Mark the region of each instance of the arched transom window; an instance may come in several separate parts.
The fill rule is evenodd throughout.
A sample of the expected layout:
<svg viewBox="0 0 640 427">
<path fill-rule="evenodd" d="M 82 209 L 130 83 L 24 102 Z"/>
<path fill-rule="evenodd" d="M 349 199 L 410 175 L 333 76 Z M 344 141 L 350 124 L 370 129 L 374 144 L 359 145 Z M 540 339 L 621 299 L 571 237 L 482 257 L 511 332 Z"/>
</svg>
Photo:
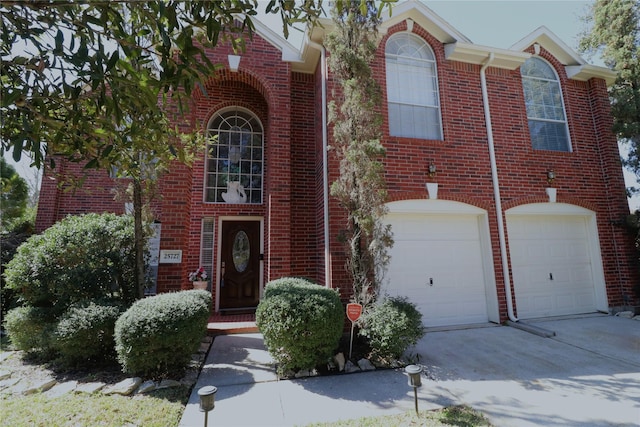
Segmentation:
<svg viewBox="0 0 640 427">
<path fill-rule="evenodd" d="M 560 84 L 559 80 L 553 68 L 545 61 L 536 57 L 530 57 L 521 67 L 521 71 L 526 109 L 532 145 L 535 150 L 571 151 L 566 117 Z"/>
<path fill-rule="evenodd" d="M 208 152 L 205 177 L 205 201 L 221 203 L 249 203 L 258 204 L 262 203 L 263 189 L 264 157 L 263 128 L 257 117 L 244 109 L 232 108 L 217 113 L 211 120 L 208 127 Z"/>
<path fill-rule="evenodd" d="M 424 40 L 410 33 L 399 33 L 390 37 L 385 47 L 387 93 L 388 103 L 389 127 L 390 135 L 405 137 L 442 140 L 442 131 L 438 84 L 435 56 L 431 48 Z"/>
</svg>

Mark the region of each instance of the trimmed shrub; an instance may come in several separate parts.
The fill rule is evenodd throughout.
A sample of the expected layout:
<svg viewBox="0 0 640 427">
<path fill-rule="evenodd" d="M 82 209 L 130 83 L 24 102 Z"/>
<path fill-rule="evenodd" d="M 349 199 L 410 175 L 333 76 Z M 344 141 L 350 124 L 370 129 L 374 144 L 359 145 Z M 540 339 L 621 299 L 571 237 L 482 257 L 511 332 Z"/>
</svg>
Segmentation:
<svg viewBox="0 0 640 427">
<path fill-rule="evenodd" d="M 102 363 L 115 360 L 115 349 L 114 332 L 115 324 L 122 312 L 122 308 L 111 302 L 101 303 L 92 301 L 72 305 L 61 317 L 54 331 L 54 346 L 59 352 L 63 362 L 70 364 Z"/>
<path fill-rule="evenodd" d="M 369 308 L 361 317 L 361 327 L 358 334 L 367 338 L 374 356 L 383 359 L 399 359 L 409 347 L 416 344 L 424 335 L 422 316 L 413 303 L 402 297 L 391 297 L 384 300 L 380 303 Z"/>
<path fill-rule="evenodd" d="M 16 293 L 14 289 L 9 289 L 6 285 L 4 272 L 6 266 L 14 256 L 19 246 L 29 238 L 33 233 L 33 227 L 28 224 L 26 224 L 19 229 L 12 232 L 0 234 L 0 295 L 1 317 L 3 320 L 8 310 L 18 306 Z"/>
<path fill-rule="evenodd" d="M 24 306 L 26 307 L 18 307 L 8 311 L 5 317 L 5 325 L 9 338 L 16 349 L 31 352 L 48 354 L 53 352 L 52 343 L 53 325 L 55 324 L 55 320 L 50 309 L 38 307 Z"/>
<path fill-rule="evenodd" d="M 290 370 L 311 369 L 327 361 L 338 347 L 343 330 L 344 318 L 343 307 L 337 291 L 323 287 L 304 279 L 296 278 L 282 278 L 268 283 L 265 288 L 264 297 L 258 306 L 256 313 L 256 323 L 264 337 L 265 344 L 270 354 L 278 364 L 278 369 L 280 373 Z"/>
<path fill-rule="evenodd" d="M 181 292 L 162 294 L 137 301 L 115 322 L 115 337 L 117 358 L 125 373 L 158 377 L 180 372 L 186 368 L 193 354 L 198 348 L 205 333 L 212 300 L 210 292 L 202 290 L 190 290 Z"/>
<path fill-rule="evenodd" d="M 137 297 L 137 291 L 135 283 L 135 262 L 133 218 L 127 215 L 121 216 L 113 214 L 88 214 L 68 217 L 48 229 L 42 234 L 33 236 L 20 246 L 12 260 L 7 265 L 5 273 L 7 287 L 16 291 L 23 305 L 29 305 L 39 307 L 51 307 L 61 314 L 73 303 L 85 300 L 116 299 L 129 306 Z"/>
</svg>

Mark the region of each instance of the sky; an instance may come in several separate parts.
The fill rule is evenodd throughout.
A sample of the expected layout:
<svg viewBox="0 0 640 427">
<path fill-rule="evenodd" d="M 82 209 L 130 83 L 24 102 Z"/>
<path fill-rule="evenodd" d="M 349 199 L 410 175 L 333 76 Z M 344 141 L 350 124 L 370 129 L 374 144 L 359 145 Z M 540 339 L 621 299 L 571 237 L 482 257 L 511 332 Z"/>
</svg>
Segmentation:
<svg viewBox="0 0 640 427">
<path fill-rule="evenodd" d="M 587 15 L 592 1 L 524 0 L 498 0 L 494 1 L 478 0 L 422 0 L 428 7 L 474 43 L 497 48 L 508 48 L 539 27 L 544 25 L 576 52 L 580 36 L 587 29 L 583 17 Z M 288 41 L 296 47 L 300 46 L 301 34 L 293 30 Z M 638 184 L 633 174 L 626 172 L 625 177 L 628 186 Z M 630 201 L 631 209 L 640 209 L 640 196 Z M 599 58 L 583 57 L 589 62 L 595 65 L 603 65 Z M 269 19 L 269 26 L 275 30 L 281 27 L 280 22 Z M 33 175 L 23 164 L 18 167 L 20 173 Z M 259 0 L 260 11 L 267 5 L 267 0 Z"/>
</svg>

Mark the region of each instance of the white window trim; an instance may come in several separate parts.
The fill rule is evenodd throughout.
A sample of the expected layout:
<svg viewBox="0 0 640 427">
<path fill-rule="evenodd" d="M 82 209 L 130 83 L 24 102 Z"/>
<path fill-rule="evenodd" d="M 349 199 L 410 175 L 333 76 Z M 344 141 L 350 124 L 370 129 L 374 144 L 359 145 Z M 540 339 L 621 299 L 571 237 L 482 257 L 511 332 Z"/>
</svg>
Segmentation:
<svg viewBox="0 0 640 427">
<path fill-rule="evenodd" d="M 529 59 L 538 59 L 546 63 L 550 67 L 557 80 L 553 80 L 544 78 L 534 78 L 521 75 L 522 80 L 526 78 L 558 83 L 559 88 L 560 98 L 565 119 L 563 121 L 551 119 L 535 118 L 530 118 L 527 112 L 527 121 L 532 120 L 541 122 L 558 123 L 564 122 L 564 126 L 566 131 L 568 149 L 564 151 L 534 148 L 532 147 L 535 151 L 552 151 L 573 153 L 573 145 L 569 125 L 569 120 L 564 99 L 563 86 L 556 69 L 553 66 L 549 61 L 539 56 L 533 56 Z M 524 92 L 524 84 L 523 86 L 523 94 Z M 525 105 L 526 103 L 526 97 L 525 99 Z"/>
<path fill-rule="evenodd" d="M 229 112 L 242 112 L 251 116 L 252 116 L 259 125 L 261 129 L 262 141 L 262 166 L 261 189 L 261 199 L 260 203 L 254 203 L 248 202 L 245 204 L 255 206 L 265 204 L 265 181 L 264 183 L 266 166 L 265 151 L 265 127 L 257 114 L 246 108 L 238 106 L 230 106 L 216 111 L 209 119 L 205 128 L 205 133 L 208 137 L 211 125 L 216 118 Z M 228 203 L 207 200 L 207 193 L 210 188 L 207 184 L 209 156 L 208 151 L 209 145 L 207 141 L 205 152 L 203 180 L 203 186 L 202 199 L 203 203 L 212 204 L 219 204 L 223 205 Z"/>
<path fill-rule="evenodd" d="M 411 32 L 405 32 L 400 32 L 393 34 L 387 41 L 387 45 L 393 37 L 397 37 L 401 35 L 408 35 L 419 40 L 429 48 L 432 54 L 434 59 L 430 60 L 418 58 L 412 58 L 414 61 L 423 62 L 427 64 L 433 64 L 436 89 L 437 93 L 436 94 L 437 105 L 417 104 L 406 102 L 393 102 L 389 101 L 388 88 L 387 84 L 387 109 L 390 104 L 413 106 L 436 109 L 438 110 L 439 124 L 439 130 L 440 138 L 436 139 L 421 137 L 409 137 L 391 134 L 391 126 L 389 118 L 389 114 L 387 111 L 387 118 L 390 136 L 392 137 L 444 141 L 444 131 L 442 115 L 442 106 L 437 59 L 435 53 L 431 45 L 421 37 Z M 387 57 L 402 58 L 402 56 L 394 54 L 387 54 L 387 48 L 385 44 L 385 77 L 388 70 L 387 67 Z"/>
</svg>

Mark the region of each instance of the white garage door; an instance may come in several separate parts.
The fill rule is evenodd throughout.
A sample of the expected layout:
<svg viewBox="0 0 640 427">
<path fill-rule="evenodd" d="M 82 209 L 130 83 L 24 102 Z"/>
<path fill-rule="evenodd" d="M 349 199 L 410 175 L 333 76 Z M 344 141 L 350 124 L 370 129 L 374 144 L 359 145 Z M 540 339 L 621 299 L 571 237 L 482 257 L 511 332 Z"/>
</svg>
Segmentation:
<svg viewBox="0 0 640 427">
<path fill-rule="evenodd" d="M 587 220 L 584 216 L 542 215 L 507 215 L 507 224 L 517 312 L 519 318 L 530 318 L 596 312 L 596 303 L 592 264 L 592 258 L 588 236 Z"/>
<path fill-rule="evenodd" d="M 414 213 L 392 213 L 387 216 L 387 222 L 391 224 L 395 243 L 390 253 L 391 258 L 387 276 L 388 282 L 386 290 L 390 295 L 406 296 L 417 305 L 423 316 L 423 324 L 427 327 L 488 322 L 487 299 L 485 292 L 485 278 L 477 215 L 458 215 Z"/>
</svg>

